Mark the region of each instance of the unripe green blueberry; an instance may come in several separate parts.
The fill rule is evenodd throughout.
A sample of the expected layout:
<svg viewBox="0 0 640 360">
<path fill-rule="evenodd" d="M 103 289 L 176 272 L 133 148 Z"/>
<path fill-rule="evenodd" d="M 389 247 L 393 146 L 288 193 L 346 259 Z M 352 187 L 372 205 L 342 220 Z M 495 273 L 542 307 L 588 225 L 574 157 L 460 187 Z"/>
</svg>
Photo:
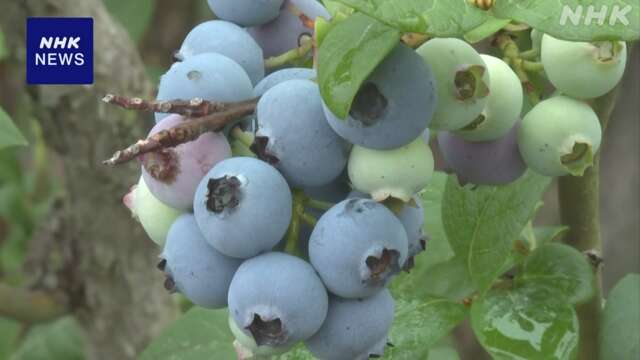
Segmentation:
<svg viewBox="0 0 640 360">
<path fill-rule="evenodd" d="M 545 34 L 542 41 L 541 58 L 545 71 L 551 83 L 563 93 L 572 97 L 582 99 L 588 99 L 602 96 L 614 88 L 622 78 L 626 64 L 627 56 L 626 44 L 620 41 L 584 42 L 574 42 L 557 39 Z"/>
<path fill-rule="evenodd" d="M 173 223 L 183 212 L 166 205 L 157 199 L 149 190 L 142 177 L 141 177 L 137 185 L 133 186 L 128 194 L 122 200 L 141 224 L 151 240 L 160 246 L 164 246 L 165 241 L 170 228 Z"/>
<path fill-rule="evenodd" d="M 421 135 L 408 145 L 392 150 L 374 150 L 358 146 L 354 146 L 351 152 L 348 164 L 349 177 L 355 189 L 371 195 L 374 200 L 381 201 L 391 197 L 399 199 L 406 202 L 410 200 L 413 195 L 425 187 L 433 174 L 434 168 L 433 154 Z"/>
<path fill-rule="evenodd" d="M 436 78 L 436 83 L 438 91 L 436 110 L 429 127 L 436 130 L 457 130 L 469 124 L 481 113 L 487 102 L 488 89 L 490 78 L 485 65 L 479 54 L 472 46 L 461 40 L 453 38 L 436 38 L 426 42 L 415 51 L 431 66 Z"/>
<path fill-rule="evenodd" d="M 481 55 L 482 59 L 486 64 L 491 81 L 490 88 L 490 92 L 487 104 L 483 111 L 473 122 L 456 133 L 467 141 L 489 141 L 498 139 L 506 135 L 511 130 L 521 114 L 523 102 L 523 93 L 520 81 L 516 74 L 505 62 L 498 58 L 488 55 Z"/>
<path fill-rule="evenodd" d="M 524 118 L 518 134 L 518 143 L 521 154 L 527 165 L 533 170 L 543 175 L 550 176 L 561 176 L 569 174 L 580 177 L 593 162 L 593 155 L 598 151 L 601 142 L 602 130 L 597 116 L 590 106 L 583 102 L 564 96 L 558 96 L 538 103 Z"/>
</svg>

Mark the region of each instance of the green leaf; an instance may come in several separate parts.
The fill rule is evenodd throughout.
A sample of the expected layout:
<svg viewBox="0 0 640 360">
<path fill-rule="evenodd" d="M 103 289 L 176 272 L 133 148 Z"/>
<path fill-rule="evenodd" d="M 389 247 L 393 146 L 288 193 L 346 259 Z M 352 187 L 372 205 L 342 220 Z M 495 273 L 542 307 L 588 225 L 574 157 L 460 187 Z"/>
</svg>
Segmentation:
<svg viewBox="0 0 640 360">
<path fill-rule="evenodd" d="M 29 144 L 20 131 L 15 125 L 7 113 L 0 107 L 0 149 L 12 146 L 25 146 Z"/>
<path fill-rule="evenodd" d="M 640 358 L 640 274 L 629 274 L 618 282 L 610 292 L 604 310 L 600 336 L 600 359 L 631 359 L 636 360 Z"/>
<path fill-rule="evenodd" d="M 135 42 L 139 41 L 149 25 L 151 21 L 155 5 L 154 0 L 138 0 L 134 1 L 126 0 L 103 0 L 106 6 L 113 16 L 119 20 L 129 33 L 131 37 Z"/>
<path fill-rule="evenodd" d="M 560 297 L 573 304 L 583 303 L 591 298 L 594 293 L 594 280 L 593 269 L 583 254 L 571 247 L 563 244 L 555 243 L 544 245 L 532 253 L 524 262 L 522 271 L 515 280 L 517 284 L 536 284 L 540 287 L 544 286 L 552 290 Z"/>
<path fill-rule="evenodd" d="M 455 349 L 449 346 L 437 346 L 429 350 L 428 358 L 425 360 L 460 360 L 459 355 Z"/>
<path fill-rule="evenodd" d="M 484 23 L 477 27 L 471 30 L 464 34 L 464 38 L 467 42 L 472 43 L 476 43 L 481 41 L 493 35 L 505 26 L 510 23 L 510 19 L 500 19 L 493 17 L 489 17 Z"/>
<path fill-rule="evenodd" d="M 515 21 L 526 23 L 539 30 L 561 39 L 577 41 L 610 40 L 619 40 L 632 41 L 640 38 L 640 4 L 635 0 L 618 0 L 614 1 L 592 0 L 502 0 L 494 2 L 493 13 L 496 17 L 517 20 Z M 589 15 L 603 11 L 604 16 L 601 21 L 597 18 Z M 624 17 L 615 15 L 624 13 Z"/>
<path fill-rule="evenodd" d="M 404 32 L 426 33 L 433 36 L 442 37 L 458 37 L 479 26 L 486 20 L 487 16 L 485 12 L 472 5 L 467 0 L 339 0 L 339 1 Z"/>
<path fill-rule="evenodd" d="M 460 186 L 454 177 L 450 177 L 445 190 L 442 208 L 443 221 L 449 242 L 457 256 L 465 260 L 468 272 L 479 290 L 484 291 L 503 272 L 506 265 L 512 260 L 511 256 L 514 241 L 520 236 L 521 232 L 534 213 L 538 202 L 551 179 L 530 172 L 517 181 L 505 186 L 494 187 L 484 186 Z"/>
<path fill-rule="evenodd" d="M 234 338 L 228 327 L 228 313 L 226 309 L 210 310 L 194 307 L 176 321 L 150 344 L 139 357 L 140 360 L 167 360 L 171 359 L 190 360 L 208 359 L 212 358 L 221 359 L 235 359 L 236 355 L 233 345 Z"/>
<path fill-rule="evenodd" d="M 468 312 L 466 308 L 460 303 L 444 299 L 431 298 L 423 302 L 413 301 L 396 301 L 396 314 L 389 338 L 394 347 L 388 347 L 385 351 L 385 359 L 422 359 L 426 358 L 430 347 L 434 345 L 445 336 L 456 326 L 463 321 Z"/>
<path fill-rule="evenodd" d="M 514 289 L 498 289 L 489 291 L 486 296 L 475 301 L 471 309 L 471 317 L 472 327 L 479 341 L 494 359 L 516 359 L 521 360 L 538 359 L 542 360 L 565 359 L 575 359 L 579 339 L 578 320 L 573 307 L 562 299 L 556 297 L 554 293 L 545 287 L 527 286 Z"/>
<path fill-rule="evenodd" d="M 289 351 L 281 355 L 276 356 L 272 357 L 272 360 L 314 360 L 316 359 L 307 349 L 302 343 L 300 343 Z"/>
<path fill-rule="evenodd" d="M 455 255 L 448 242 L 442 222 L 441 211 L 442 198 L 447 180 L 447 175 L 441 172 L 436 172 L 427 188 L 420 195 L 425 215 L 424 233 L 429 236 L 426 250 L 415 257 L 415 265 L 409 273 L 402 273 L 391 283 L 390 287 L 395 299 L 414 300 L 421 300 L 429 296 L 442 297 L 457 300 L 461 300 L 472 292 L 474 288 L 463 261 L 454 257 Z"/>
<path fill-rule="evenodd" d="M 19 348 L 10 359 L 15 360 L 29 360 L 36 359 L 59 360 L 80 360 L 85 359 L 84 348 L 84 340 L 80 329 L 74 318 L 69 316 L 62 318 L 51 323 L 36 326 L 31 329 Z"/>
<path fill-rule="evenodd" d="M 340 118 L 346 118 L 352 102 L 362 83 L 377 66 L 398 43 L 400 36 L 400 32 L 374 19 L 362 14 L 354 14 L 347 19 L 337 24 L 331 29 L 322 42 L 318 55 L 318 79 L 321 92 L 324 101 L 334 114 Z"/>
<path fill-rule="evenodd" d="M 543 226 L 539 227 L 534 227 L 533 230 L 535 242 L 536 243 L 530 244 L 531 248 L 534 249 L 548 243 L 553 242 L 560 241 L 569 230 L 570 228 L 566 226 Z"/>
</svg>

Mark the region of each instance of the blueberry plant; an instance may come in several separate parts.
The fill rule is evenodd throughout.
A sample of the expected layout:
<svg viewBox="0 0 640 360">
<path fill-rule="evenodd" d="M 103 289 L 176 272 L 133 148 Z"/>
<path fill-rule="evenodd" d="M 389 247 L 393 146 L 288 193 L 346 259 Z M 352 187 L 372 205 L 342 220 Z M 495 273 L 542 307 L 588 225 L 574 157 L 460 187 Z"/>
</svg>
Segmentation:
<svg viewBox="0 0 640 360">
<path fill-rule="evenodd" d="M 455 358 L 447 343 L 449 333 L 467 318 L 479 343 L 495 359 L 637 359 L 640 355 L 637 323 L 640 277 L 629 274 L 614 288 L 604 306 L 600 286 L 601 243 L 597 215 L 599 151 L 624 72 L 630 47 L 640 36 L 639 8 L 630 1 L 609 1 L 421 0 L 208 0 L 216 19 L 195 26 L 174 55 L 175 62 L 161 78 L 155 100 L 107 94 L 102 101 L 128 109 L 154 113 L 156 123 L 147 136 L 104 161 L 108 167 L 139 160 L 141 176 L 123 200 L 159 250 L 158 270 L 166 277 L 162 286 L 195 305 L 143 351 L 141 359 L 444 359 Z M 532 225 L 543 194 L 554 177 L 558 177 L 563 227 L 539 227 Z M 609 11 L 627 11 L 625 21 L 585 21 L 588 6 Z"/>
</svg>

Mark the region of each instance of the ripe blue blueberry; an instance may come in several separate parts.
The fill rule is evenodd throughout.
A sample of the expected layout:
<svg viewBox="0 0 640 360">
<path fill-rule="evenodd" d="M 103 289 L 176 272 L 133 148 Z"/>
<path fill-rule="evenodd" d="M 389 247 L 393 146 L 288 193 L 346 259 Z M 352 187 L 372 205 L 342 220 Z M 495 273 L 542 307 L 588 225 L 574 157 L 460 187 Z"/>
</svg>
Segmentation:
<svg viewBox="0 0 640 360">
<path fill-rule="evenodd" d="M 348 144 L 332 130 L 325 120 L 318 85 L 308 80 L 290 80 L 279 84 L 268 90 L 261 98 L 257 106 L 258 127 L 253 148 L 260 158 L 273 164 L 283 175 L 292 187 L 305 187 L 326 185 L 338 177 L 346 166 L 348 154 Z"/>
<path fill-rule="evenodd" d="M 246 157 L 235 157 L 219 163 L 203 178 L 197 189 L 194 200 L 194 212 L 198 225 L 208 242 L 219 251 L 226 255 L 239 258 L 248 258 L 270 250 L 281 240 L 290 223 L 292 210 L 292 197 L 286 181 L 275 168 L 258 159 Z"/>
<path fill-rule="evenodd" d="M 218 18 L 235 23 L 243 27 L 260 25 L 269 22 L 277 17 L 283 4 L 284 0 L 208 0 L 208 4 L 210 8 Z"/>
<path fill-rule="evenodd" d="M 382 357 L 394 316 L 394 301 L 388 290 L 384 289 L 372 297 L 361 299 L 345 299 L 335 296 L 330 297 L 328 314 L 326 319 L 319 331 L 312 337 L 304 342 L 306 346 L 315 357 L 324 360 L 365 360 L 375 357 Z"/>
<path fill-rule="evenodd" d="M 253 84 L 257 84 L 264 76 L 264 58 L 262 50 L 252 37 L 248 34 L 246 30 L 230 22 L 219 20 L 211 20 L 199 24 L 188 33 L 175 57 L 179 60 L 182 61 L 194 55 L 211 52 L 220 54 L 228 57 L 238 63 L 247 73 Z"/>
<path fill-rule="evenodd" d="M 215 53 L 202 53 L 188 58 L 181 62 L 174 63 L 169 70 L 161 78 L 158 92 L 157 100 L 190 100 L 196 98 L 212 101 L 225 101 L 230 102 L 247 100 L 253 98 L 253 88 L 250 78 L 240 65 L 228 57 Z M 165 113 L 155 113 L 156 123 L 168 115 Z"/>
<path fill-rule="evenodd" d="M 328 296 L 324 286 L 314 270 L 308 263 L 296 257 L 283 253 L 271 252 L 246 260 L 237 271 L 231 283 L 228 296 L 229 312 L 235 322 L 245 335 L 252 337 L 257 346 L 286 347 L 308 338 L 318 331 L 326 317 L 328 305 Z"/>
<path fill-rule="evenodd" d="M 347 298 L 368 297 L 382 290 L 391 278 L 400 271 L 407 258 L 408 248 L 407 234 L 402 224 L 391 211 L 383 205 L 368 199 L 347 199 L 335 205 L 320 218 L 312 233 L 309 245 L 309 256 L 312 264 L 331 293 Z"/>
<path fill-rule="evenodd" d="M 226 306 L 229 287 L 236 271 L 241 264 L 241 260 L 232 258 L 221 254 L 207 243 L 200 231 L 192 214 L 183 214 L 172 225 L 169 231 L 166 243 L 162 252 L 159 267 L 166 275 L 165 287 L 170 291 L 177 290 L 194 303 L 200 306 L 208 308 L 221 308 Z"/>
<path fill-rule="evenodd" d="M 325 105 L 325 114 L 330 125 L 338 134 L 352 143 L 366 148 L 384 150 L 399 148 L 412 142 L 426 129 L 435 110 L 436 102 L 436 93 L 434 76 L 429 65 L 424 62 L 414 50 L 404 45 L 398 45 L 364 82 L 353 102 L 347 119 L 339 119 Z"/>
<path fill-rule="evenodd" d="M 281 83 L 289 80 L 300 79 L 312 80 L 316 78 L 316 72 L 314 69 L 304 68 L 284 68 L 286 69 L 279 70 L 268 75 L 257 84 L 254 89 L 254 95 L 257 97 L 261 96 L 273 87 Z"/>
</svg>

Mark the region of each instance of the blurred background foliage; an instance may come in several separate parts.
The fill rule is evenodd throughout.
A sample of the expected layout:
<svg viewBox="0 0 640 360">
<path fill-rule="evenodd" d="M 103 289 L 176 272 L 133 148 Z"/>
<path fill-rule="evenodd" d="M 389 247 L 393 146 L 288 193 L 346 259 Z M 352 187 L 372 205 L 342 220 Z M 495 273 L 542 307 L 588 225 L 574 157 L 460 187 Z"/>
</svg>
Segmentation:
<svg viewBox="0 0 640 360">
<path fill-rule="evenodd" d="M 4 35 L 0 29 L 0 138 L 9 136 L 16 139 L 16 145 L 28 142 L 29 146 L 0 148 L 0 281 L 11 285 L 30 286 L 33 279 L 27 279 L 24 270 L 29 267 L 29 240 L 39 235 L 39 226 L 55 206 L 56 198 L 63 195 L 57 180 L 62 176 L 59 165 L 44 143 L 44 136 L 38 122 L 28 110 L 30 105 L 23 94 L 2 93 L 5 71 L 2 61 L 8 55 Z M 637 46 L 626 77 L 623 92 L 603 149 L 602 215 L 605 244 L 605 259 L 613 259 L 605 265 L 604 281 L 607 292 L 623 274 L 640 271 L 639 255 L 640 213 L 640 167 L 637 157 L 640 153 L 640 122 L 638 118 L 640 91 L 638 52 Z M 172 54 L 179 46 L 186 33 L 196 24 L 213 17 L 204 0 L 103 0 L 114 17 L 124 26 L 138 46 L 149 76 L 156 83 L 172 62 Z M 0 359 L 57 360 L 80 360 L 85 358 L 82 333 L 72 317 L 68 316 L 49 323 L 36 325 L 22 324 L 0 317 Z M 411 293 L 413 297 L 435 295 L 459 299 L 474 289 L 464 271 L 460 271 L 460 277 L 443 282 L 438 273 L 456 274 L 455 268 L 463 268 L 453 257 L 453 253 L 446 241 L 436 241 L 430 244 L 430 251 L 419 258 L 417 266 L 411 276 L 418 276 L 430 285 L 421 292 L 411 288 L 415 284 L 400 280 L 394 283 L 393 291 L 397 294 Z M 457 359 L 478 350 L 477 346 L 468 340 L 471 336 L 463 330 L 455 331 L 459 356 L 448 340 L 432 349 L 430 359 Z M 555 189 L 553 186 L 545 197 L 545 206 L 539 210 L 537 222 L 543 225 L 556 225 L 559 219 Z M 437 214 L 446 177 L 438 176 L 431 189 L 423 194 L 425 205 Z M 446 240 L 440 217 L 428 217 L 426 225 L 434 239 Z M 226 330 L 226 316 L 213 312 L 207 315 L 212 319 L 212 326 Z M 160 352 L 167 356 L 166 349 L 156 343 L 142 355 L 150 359 Z M 7 112 L 11 115 L 26 140 L 12 132 Z M 547 237 L 558 235 L 562 230 L 556 227 L 548 227 Z M 162 336 L 168 341 L 178 329 L 179 325 Z M 179 334 L 177 340 L 190 336 L 188 329 Z M 46 274 L 41 274 L 37 281 L 46 281 Z M 196 312 L 189 316 L 199 318 L 204 315 Z M 187 302 L 183 302 L 185 312 L 190 306 Z"/>
</svg>

